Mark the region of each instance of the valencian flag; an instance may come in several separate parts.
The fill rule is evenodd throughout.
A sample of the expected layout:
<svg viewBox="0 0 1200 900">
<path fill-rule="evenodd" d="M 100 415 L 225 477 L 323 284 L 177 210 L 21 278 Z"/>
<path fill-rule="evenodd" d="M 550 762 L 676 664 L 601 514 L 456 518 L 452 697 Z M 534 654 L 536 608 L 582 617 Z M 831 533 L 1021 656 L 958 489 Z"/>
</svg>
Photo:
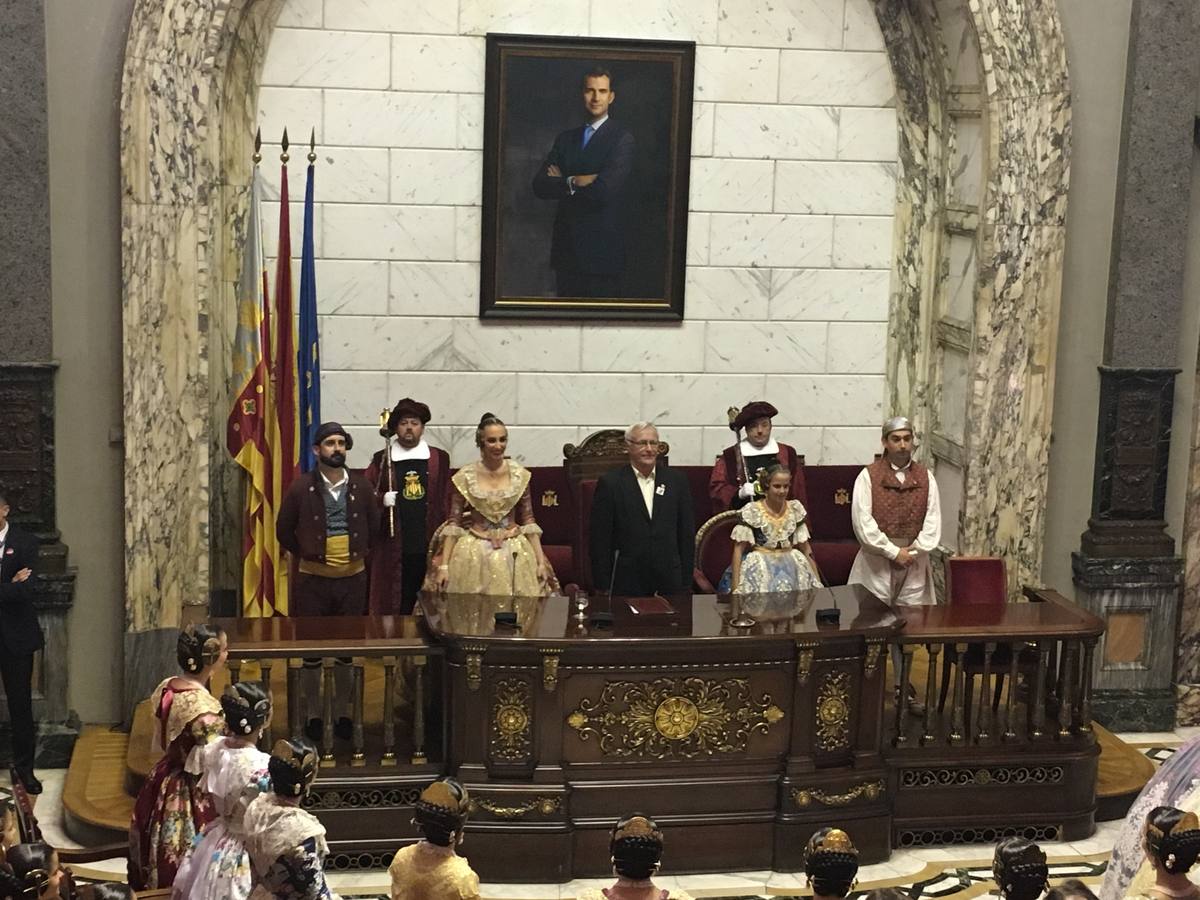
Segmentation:
<svg viewBox="0 0 1200 900">
<path fill-rule="evenodd" d="M 298 439 L 299 425 L 298 410 L 295 324 L 292 284 L 292 269 L 287 162 L 288 137 L 285 129 L 282 142 L 279 233 L 276 266 L 275 295 L 272 317 L 274 328 L 270 378 L 273 392 L 273 422 L 268 423 L 268 438 L 273 466 L 278 509 L 284 495 L 299 472 Z M 287 614 L 287 571 L 276 572 L 276 589 L 275 614 Z"/>
<path fill-rule="evenodd" d="M 242 611 L 245 616 L 270 616 L 276 611 L 278 578 L 281 572 L 281 555 L 275 532 L 275 513 L 278 501 L 266 424 L 273 420 L 269 366 L 271 339 L 267 275 L 264 261 L 261 222 L 261 183 L 257 164 L 252 176 L 243 268 L 237 292 L 238 316 L 233 348 L 232 369 L 234 380 L 240 387 L 227 422 L 227 447 L 232 457 L 247 473 L 243 533 Z"/>
<path fill-rule="evenodd" d="M 315 277 L 315 260 L 313 232 L 314 192 L 315 128 L 310 139 L 309 164 L 307 170 L 299 295 L 299 317 L 298 380 L 300 437 L 298 446 L 302 471 L 309 472 L 316 464 L 316 458 L 309 450 L 313 444 L 320 421 L 320 368 Z"/>
</svg>

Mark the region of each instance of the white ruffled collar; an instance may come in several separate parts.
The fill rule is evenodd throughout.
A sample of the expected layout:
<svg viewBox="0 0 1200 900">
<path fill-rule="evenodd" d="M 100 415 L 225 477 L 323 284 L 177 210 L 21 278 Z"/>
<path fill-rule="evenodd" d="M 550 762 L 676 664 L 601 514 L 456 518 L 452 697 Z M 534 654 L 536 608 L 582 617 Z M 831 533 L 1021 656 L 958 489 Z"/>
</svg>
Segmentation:
<svg viewBox="0 0 1200 900">
<path fill-rule="evenodd" d="M 743 439 L 740 443 L 740 449 L 743 457 L 749 457 L 769 455 L 778 455 L 779 451 L 779 446 L 773 435 L 762 448 L 756 448 L 750 443 L 748 439 Z"/>
<path fill-rule="evenodd" d="M 417 445 L 410 449 L 401 446 L 394 435 L 389 440 L 391 461 L 416 460 L 428 460 L 431 455 L 431 449 L 423 437 Z"/>
</svg>

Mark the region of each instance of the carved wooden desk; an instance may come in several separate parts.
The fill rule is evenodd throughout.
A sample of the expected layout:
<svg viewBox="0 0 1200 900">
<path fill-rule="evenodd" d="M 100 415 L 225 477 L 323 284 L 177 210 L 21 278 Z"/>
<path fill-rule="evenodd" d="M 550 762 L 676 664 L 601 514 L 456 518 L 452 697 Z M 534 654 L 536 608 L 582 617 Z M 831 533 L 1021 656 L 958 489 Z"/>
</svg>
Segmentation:
<svg viewBox="0 0 1200 900">
<path fill-rule="evenodd" d="M 638 810 L 655 816 L 667 831 L 666 873 L 801 868 L 803 843 L 818 826 L 836 823 L 850 831 L 866 863 L 885 860 L 894 846 L 991 840 L 1016 832 L 1040 839 L 1080 839 L 1093 831 L 1097 747 L 1090 722 L 1092 652 L 1103 623 L 1049 591 L 1029 592 L 1030 602 L 995 608 L 922 607 L 894 612 L 857 586 L 751 598 L 735 608 L 713 595 L 669 597 L 671 615 L 638 615 L 621 597 L 612 601 L 613 627 L 595 629 L 563 599 L 423 595 L 423 616 L 228 621 L 234 678 L 242 661 L 287 660 L 290 676 L 303 656 L 323 658 L 328 705 L 335 657 L 354 656 L 358 693 L 353 741 L 325 741 L 321 775 L 307 804 L 327 826 L 335 869 L 385 866 L 398 846 L 416 837 L 410 808 L 421 788 L 438 772 L 454 773 L 471 791 L 474 807 L 464 851 L 485 881 L 556 881 L 608 874 L 607 830 L 619 815 Z M 886 666 L 891 644 L 900 647 L 904 666 L 929 704 L 923 719 L 896 710 Z M 840 623 L 817 626 L 817 609 L 837 607 Z M 517 628 L 496 625 L 497 612 L 516 614 Z M 1003 675 L 1007 689 L 994 707 L 992 683 Z M 938 709 L 941 671 L 948 677 L 944 709 Z M 730 624 L 742 613 L 755 621 L 746 628 Z M 294 704 L 288 700 L 290 727 L 298 726 Z"/>
</svg>

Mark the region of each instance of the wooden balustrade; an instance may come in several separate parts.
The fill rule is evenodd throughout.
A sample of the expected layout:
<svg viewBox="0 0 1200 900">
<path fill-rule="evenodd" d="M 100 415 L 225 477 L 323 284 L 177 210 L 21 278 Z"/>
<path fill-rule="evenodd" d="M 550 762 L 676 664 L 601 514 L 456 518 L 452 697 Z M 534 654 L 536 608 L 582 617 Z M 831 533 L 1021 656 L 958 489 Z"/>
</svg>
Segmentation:
<svg viewBox="0 0 1200 900">
<path fill-rule="evenodd" d="M 428 659 L 442 656 L 442 648 L 428 645 L 414 617 L 306 618 L 216 620 L 229 634 L 229 679 L 236 684 L 247 667 L 258 666 L 258 681 L 275 696 L 276 714 L 270 733 L 263 736 L 263 747 L 281 736 L 302 734 L 306 709 L 319 709 L 323 725 L 320 747 L 320 766 L 327 771 L 353 770 L 369 777 L 375 768 L 394 769 L 402 757 L 409 768 L 429 769 L 431 760 L 440 763 L 444 758 L 443 736 L 427 734 L 428 702 L 442 706 L 441 673 L 430 673 Z M 347 742 L 335 736 L 336 722 L 348 712 L 352 730 Z M 338 696 L 339 682 L 350 681 L 349 697 Z M 319 697 L 304 697 L 315 681 Z M 282 669 L 282 678 L 272 681 L 273 673 Z M 398 699 L 403 703 L 404 713 L 397 712 Z M 348 667 L 348 679 L 338 672 Z"/>
</svg>

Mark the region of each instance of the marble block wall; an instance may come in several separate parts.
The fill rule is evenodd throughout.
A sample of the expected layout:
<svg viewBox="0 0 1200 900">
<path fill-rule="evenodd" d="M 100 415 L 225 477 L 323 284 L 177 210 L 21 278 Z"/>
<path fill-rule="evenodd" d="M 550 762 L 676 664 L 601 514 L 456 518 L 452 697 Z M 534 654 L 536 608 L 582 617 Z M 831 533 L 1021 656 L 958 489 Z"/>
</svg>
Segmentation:
<svg viewBox="0 0 1200 900">
<path fill-rule="evenodd" d="M 729 441 L 725 409 L 765 395 L 781 409 L 777 432 L 816 464 L 868 461 L 877 447 L 883 400 L 898 150 L 894 82 L 870 0 L 805 0 L 769 7 L 756 0 L 663 0 L 552 4 L 460 0 L 459 4 L 398 3 L 393 0 L 285 0 L 268 45 L 258 93 L 258 117 L 265 139 L 276 142 L 285 125 L 295 143 L 315 127 L 318 147 L 316 228 L 317 278 L 323 360 L 322 413 L 352 427 L 359 444 L 350 461 L 362 464 L 378 444 L 378 411 L 406 394 L 423 398 L 434 408 L 430 437 L 462 464 L 475 456 L 474 425 L 487 410 L 509 422 L 513 456 L 529 464 L 558 464 L 563 446 L 599 429 L 646 418 L 659 423 L 677 464 L 707 464 Z M 686 298 L 682 324 L 483 323 L 478 319 L 484 36 L 488 31 L 693 40 L 697 43 Z M 294 254 L 299 246 L 305 155 L 295 146 L 289 168 Z M 262 164 L 270 198 L 278 199 L 279 161 L 273 148 Z M 277 231 L 278 202 L 266 204 L 267 232 Z"/>
</svg>

